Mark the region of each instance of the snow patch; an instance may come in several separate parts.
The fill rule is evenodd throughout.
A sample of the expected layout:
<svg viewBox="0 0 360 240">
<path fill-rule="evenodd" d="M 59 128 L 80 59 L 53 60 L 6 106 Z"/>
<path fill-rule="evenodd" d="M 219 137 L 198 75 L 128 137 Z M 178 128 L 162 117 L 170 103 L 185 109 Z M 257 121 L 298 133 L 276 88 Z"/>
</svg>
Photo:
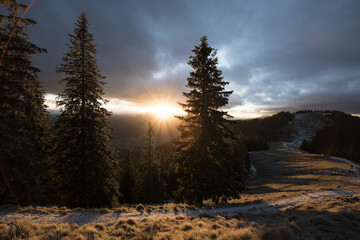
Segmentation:
<svg viewBox="0 0 360 240">
<path fill-rule="evenodd" d="M 360 192 L 350 191 L 342 191 L 332 190 L 312 193 L 276 200 L 276 201 L 239 206 L 235 207 L 228 207 L 209 209 L 196 209 L 176 210 L 176 208 L 170 211 L 138 212 L 122 213 L 117 211 L 110 213 L 103 213 L 88 211 L 74 211 L 67 214 L 46 214 L 38 212 L 30 213 L 21 213 L 13 211 L 4 211 L 0 212 L 0 218 L 5 221 L 18 220 L 22 220 L 29 221 L 41 224 L 62 223 L 70 223 L 79 225 L 101 223 L 107 226 L 112 226 L 122 219 L 127 219 L 131 218 L 140 221 L 146 221 L 150 219 L 164 219 L 177 216 L 192 216 L 207 215 L 214 216 L 218 215 L 229 216 L 234 216 L 238 214 L 251 214 L 278 213 L 310 202 L 317 201 L 337 196 L 344 195 L 358 194 Z"/>
<path fill-rule="evenodd" d="M 319 113 L 300 113 L 295 115 L 294 119 L 286 126 L 291 133 L 291 138 L 292 138 L 291 142 L 284 142 L 283 145 L 288 148 L 296 150 L 300 149 L 301 144 L 305 140 L 309 141 L 316 135 L 317 131 L 323 128 L 326 124 L 326 116 Z"/>
<path fill-rule="evenodd" d="M 257 172 L 253 164 L 251 162 L 250 164 L 250 173 L 249 180 L 254 178 L 256 176 Z"/>
<path fill-rule="evenodd" d="M 353 162 L 353 161 L 342 158 L 330 156 L 329 158 L 332 160 L 336 161 L 337 162 L 343 163 L 351 165 L 353 165 L 354 168 L 358 168 L 360 171 L 360 165 L 356 163 Z"/>
</svg>

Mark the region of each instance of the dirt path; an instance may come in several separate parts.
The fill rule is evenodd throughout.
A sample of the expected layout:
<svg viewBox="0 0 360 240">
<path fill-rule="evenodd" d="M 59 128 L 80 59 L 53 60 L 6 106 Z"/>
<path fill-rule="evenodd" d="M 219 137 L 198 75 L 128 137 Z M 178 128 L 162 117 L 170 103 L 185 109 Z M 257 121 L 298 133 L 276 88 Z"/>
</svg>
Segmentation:
<svg viewBox="0 0 360 240">
<path fill-rule="evenodd" d="M 33 211 L 31 212 L 10 210 L 6 209 L 0 210 L 0 219 L 7 221 L 12 220 L 24 220 L 42 224 L 57 223 L 75 223 L 79 225 L 101 223 L 108 226 L 115 224 L 119 219 L 132 218 L 142 221 L 154 218 L 158 219 L 179 216 L 198 216 L 202 214 L 210 215 L 214 216 L 219 214 L 229 216 L 233 216 L 240 213 L 254 215 L 268 213 L 277 213 L 310 202 L 323 200 L 334 196 L 355 194 L 360 193 L 360 174 L 349 168 L 349 164 L 332 160 L 321 155 L 300 153 L 300 152 L 284 146 L 281 142 L 271 144 L 271 149 L 267 151 L 252 152 L 250 156 L 257 173 L 248 183 L 248 187 L 240 199 L 232 200 L 229 205 L 214 207 L 210 205 L 200 209 L 178 209 L 175 204 L 172 209 L 158 208 L 151 211 L 142 210 L 129 212 L 113 211 L 74 210 L 69 212 L 50 213 Z"/>
</svg>

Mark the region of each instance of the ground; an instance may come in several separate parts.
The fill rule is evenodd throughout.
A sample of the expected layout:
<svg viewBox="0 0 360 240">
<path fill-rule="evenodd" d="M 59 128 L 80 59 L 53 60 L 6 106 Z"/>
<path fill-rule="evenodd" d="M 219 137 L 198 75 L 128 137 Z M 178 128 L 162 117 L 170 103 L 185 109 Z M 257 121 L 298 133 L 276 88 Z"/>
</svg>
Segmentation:
<svg viewBox="0 0 360 240">
<path fill-rule="evenodd" d="M 114 239 L 118 238 L 127 239 L 206 239 L 210 238 L 229 239 L 360 239 L 360 173 L 357 165 L 345 160 L 331 157 L 326 155 L 310 154 L 298 150 L 298 145 L 302 139 L 311 137 L 317 129 L 308 123 L 313 120 L 307 115 L 296 115 L 295 120 L 286 127 L 286 142 L 281 141 L 270 143 L 270 150 L 264 151 L 250 152 L 250 159 L 257 173 L 247 181 L 247 188 L 243 193 L 240 199 L 231 200 L 227 205 L 214 205 L 209 202 L 203 208 L 198 208 L 184 204 L 142 205 L 129 205 L 114 209 L 96 209 L 92 210 L 42 207 L 29 207 L 17 208 L 3 205 L 0 209 L 0 239 L 11 239 L 17 237 L 36 239 L 77 239 Z M 314 115 L 316 119 L 322 119 L 321 115 Z"/>
</svg>

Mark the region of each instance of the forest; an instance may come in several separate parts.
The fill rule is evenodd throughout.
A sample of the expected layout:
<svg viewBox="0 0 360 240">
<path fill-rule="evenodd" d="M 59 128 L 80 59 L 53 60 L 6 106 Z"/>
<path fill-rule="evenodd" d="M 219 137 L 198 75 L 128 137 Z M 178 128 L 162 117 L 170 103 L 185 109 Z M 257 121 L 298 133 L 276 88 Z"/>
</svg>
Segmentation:
<svg viewBox="0 0 360 240">
<path fill-rule="evenodd" d="M 274 115 L 265 117 L 247 120 L 237 120 L 234 126 L 234 131 L 240 134 L 243 141 L 247 147 L 248 151 L 252 151 L 265 150 L 269 149 L 268 144 L 269 141 L 275 141 L 280 133 L 282 128 L 289 122 L 294 118 L 294 114 L 287 112 L 280 112 Z"/>
<path fill-rule="evenodd" d="M 143 132 L 131 127 L 126 120 L 114 116 L 105 107 L 108 100 L 104 98 L 106 79 L 98 68 L 95 36 L 89 32 L 89 22 L 84 11 L 76 21 L 73 33 L 68 35 L 68 50 L 63 56 L 60 64 L 56 70 L 59 74 L 59 82 L 63 90 L 58 93 L 56 104 L 60 111 L 59 115 L 50 117 L 45 104 L 45 93 L 39 78 L 40 69 L 32 65 L 33 56 L 47 51 L 31 42 L 28 27 L 37 23 L 31 19 L 20 17 L 28 7 L 13 0 L 3 0 L 0 4 L 8 13 L 0 16 L 0 40 L 1 44 L 0 77 L 0 204 L 64 206 L 72 208 L 81 207 L 86 208 L 115 207 L 123 203 L 159 203 L 170 201 L 200 205 L 207 200 L 217 203 L 225 203 L 234 198 L 239 198 L 249 176 L 250 163 L 247 152 L 268 149 L 268 142 L 275 140 L 283 127 L 294 118 L 294 114 L 287 112 L 250 120 L 232 120 L 228 112 L 223 110 L 227 105 L 232 91 L 225 89 L 228 84 L 217 67 L 218 61 L 216 50 L 209 46 L 207 37 L 203 36 L 193 50 L 188 62 L 192 70 L 184 83 L 188 90 L 182 93 L 186 100 L 179 104 L 186 114 L 177 116 L 177 132 L 171 132 L 172 139 L 167 139 L 165 144 L 156 144 L 153 124 L 150 120 L 145 123 L 138 119 L 130 120 L 146 126 Z M 332 111 L 329 125 L 319 132 L 311 142 L 303 142 L 302 149 L 309 152 L 324 153 L 359 161 L 360 151 L 360 119 L 341 112 Z M 142 137 L 144 144 L 133 149 L 117 149 L 120 139 L 113 135 L 129 139 Z"/>
<path fill-rule="evenodd" d="M 192 50 L 194 54 L 187 63 L 194 69 L 187 80 L 188 92 L 183 93 L 187 101 L 180 104 L 187 114 L 176 117 L 181 121 L 178 127 L 180 135 L 172 142 L 175 150 L 165 154 L 158 151 L 154 143 L 153 125 L 150 121 L 144 134 L 144 145 L 141 150 L 134 153 L 128 151 L 123 158 L 112 143 L 113 131 L 109 123 L 111 113 L 104 106 L 108 101 L 104 96 L 105 76 L 101 75 L 96 58 L 97 52 L 93 34 L 88 31 L 89 22 L 84 11 L 75 23 L 74 33 L 69 34 L 68 52 L 63 55 L 60 66 L 56 70 L 61 76 L 59 83 L 65 87 L 58 95 L 56 103 L 61 114 L 52 120 L 46 109 L 43 89 L 38 74 L 40 70 L 32 65 L 32 58 L 34 54 L 47 51 L 29 41 L 28 26 L 36 24 L 34 20 L 20 17 L 22 12 L 26 12 L 27 6 L 12 0 L 7 0 L 0 3 L 8 10 L 8 15 L 1 15 L 1 48 L 0 87 L 1 91 L 0 112 L 0 166 L 1 170 L 0 187 L 0 204 L 35 205 L 54 205 L 89 208 L 100 207 L 114 207 L 122 203 L 140 202 L 145 203 L 154 203 L 172 199 L 178 202 L 186 202 L 201 205 L 206 198 L 216 202 L 225 202 L 231 198 L 238 197 L 243 187 L 248 173 L 247 150 L 241 139 L 233 133 L 230 127 L 229 114 L 219 109 L 228 103 L 228 98 L 232 91 L 226 91 L 225 86 L 229 83 L 223 80 L 222 73 L 217 67 L 218 61 L 215 50 L 208 45 L 207 37 L 203 36 L 199 45 Z M 201 171 L 205 165 L 207 171 Z"/>
<path fill-rule="evenodd" d="M 328 114 L 329 122 L 323 129 L 319 130 L 314 138 L 309 142 L 305 140 L 302 144 L 301 149 L 308 152 L 313 153 L 323 153 L 355 161 L 356 162 L 360 162 L 360 118 L 338 111 L 321 111 Z"/>
</svg>

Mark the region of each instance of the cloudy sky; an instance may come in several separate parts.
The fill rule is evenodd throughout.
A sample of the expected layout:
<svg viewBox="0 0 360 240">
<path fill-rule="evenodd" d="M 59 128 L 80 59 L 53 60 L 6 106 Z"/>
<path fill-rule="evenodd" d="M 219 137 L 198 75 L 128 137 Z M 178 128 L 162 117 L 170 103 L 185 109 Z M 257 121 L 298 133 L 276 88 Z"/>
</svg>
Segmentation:
<svg viewBox="0 0 360 240">
<path fill-rule="evenodd" d="M 110 101 L 110 107 L 115 112 L 130 111 L 159 102 L 169 102 L 175 105 L 177 101 L 184 101 L 181 92 L 186 90 L 186 80 L 191 70 L 187 63 L 195 45 L 199 44 L 201 36 L 207 35 L 210 46 L 218 50 L 219 63 L 218 68 L 223 71 L 224 79 L 230 83 L 227 89 L 234 90 L 227 108 L 234 117 L 243 118 L 265 115 L 284 110 L 293 111 L 303 109 L 335 109 L 360 115 L 360 1 L 354 0 L 297 0 L 252 1 L 178 0 L 37 0 L 27 15 L 39 23 L 30 29 L 31 40 L 41 47 L 46 48 L 49 53 L 37 55 L 34 59 L 36 66 L 42 70 L 40 77 L 51 104 L 51 98 L 62 90 L 64 86 L 57 83 L 63 77 L 54 71 L 60 66 L 62 55 L 68 51 L 69 33 L 73 32 L 75 22 L 83 10 L 86 12 L 90 25 L 89 31 L 94 34 L 98 52 L 97 58 L 101 73 L 107 77 L 106 96 Z M 21 1 L 30 4 L 30 0 Z"/>
</svg>

